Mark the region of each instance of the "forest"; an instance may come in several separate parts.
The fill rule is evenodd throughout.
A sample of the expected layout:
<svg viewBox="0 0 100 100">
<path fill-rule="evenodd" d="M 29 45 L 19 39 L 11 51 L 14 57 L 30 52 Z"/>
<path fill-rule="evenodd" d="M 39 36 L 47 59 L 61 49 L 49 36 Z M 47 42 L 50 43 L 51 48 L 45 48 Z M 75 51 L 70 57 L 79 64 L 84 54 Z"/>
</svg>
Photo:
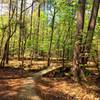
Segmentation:
<svg viewBox="0 0 100 100">
<path fill-rule="evenodd" d="M 99 7 L 100 3 L 100 0 L 0 0 L 0 100 L 100 100 L 100 11 Z"/>
</svg>

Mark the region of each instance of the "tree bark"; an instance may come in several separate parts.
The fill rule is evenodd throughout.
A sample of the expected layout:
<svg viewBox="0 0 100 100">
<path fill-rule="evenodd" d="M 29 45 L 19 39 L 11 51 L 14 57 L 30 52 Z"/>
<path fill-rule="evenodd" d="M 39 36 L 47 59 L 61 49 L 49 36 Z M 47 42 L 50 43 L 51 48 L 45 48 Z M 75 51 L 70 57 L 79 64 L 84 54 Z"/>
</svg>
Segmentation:
<svg viewBox="0 0 100 100">
<path fill-rule="evenodd" d="M 21 40 L 22 36 L 22 28 L 23 20 L 22 22 L 23 17 L 22 10 L 23 12 L 24 0 L 21 1 L 20 16 L 19 20 L 20 26 L 19 38 L 19 42 L 18 53 L 18 60 L 20 60 L 21 52 L 21 44 L 22 38 Z"/>
<path fill-rule="evenodd" d="M 36 54 L 35 58 L 38 59 L 39 51 L 39 38 L 40 26 L 40 15 L 41 5 L 39 2 L 38 9 L 37 17 L 38 15 L 37 24 L 36 37 L 36 49 L 35 54 Z"/>
<path fill-rule="evenodd" d="M 84 53 L 85 51 L 88 55 L 90 53 L 92 42 L 94 34 L 94 32 L 96 24 L 96 19 L 98 15 L 99 8 L 100 2 L 100 0 L 94 0 L 92 9 L 91 14 L 91 15 L 88 26 L 87 35 L 85 44 L 85 48 L 84 51 L 85 49 Z M 88 59 L 89 56 L 85 57 L 85 63 L 87 63 Z"/>
<path fill-rule="evenodd" d="M 51 30 L 52 28 L 51 33 L 50 41 L 48 54 L 48 59 L 47 66 L 50 66 L 50 62 L 51 54 L 52 44 L 53 38 L 54 28 L 55 18 L 56 12 L 54 7 L 54 13 L 52 19 L 52 21 Z"/>
<path fill-rule="evenodd" d="M 79 81 L 80 79 L 80 58 L 81 48 L 82 34 L 84 26 L 84 20 L 85 12 L 85 8 L 86 0 L 79 0 L 78 2 L 79 6 L 76 15 L 77 13 L 77 27 L 76 38 L 74 50 L 73 59 L 73 66 L 72 70 L 73 78 L 74 81 Z"/>
</svg>

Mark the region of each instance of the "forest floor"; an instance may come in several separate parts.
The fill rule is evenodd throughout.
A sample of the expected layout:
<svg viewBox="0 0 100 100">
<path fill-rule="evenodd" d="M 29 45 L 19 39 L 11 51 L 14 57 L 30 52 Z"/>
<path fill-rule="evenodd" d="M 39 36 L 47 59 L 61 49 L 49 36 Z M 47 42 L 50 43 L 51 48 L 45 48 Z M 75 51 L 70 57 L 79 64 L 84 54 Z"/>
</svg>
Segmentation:
<svg viewBox="0 0 100 100">
<path fill-rule="evenodd" d="M 97 85 L 87 82 L 88 83 L 79 84 L 75 83 L 71 80 L 66 78 L 41 78 L 41 80 L 38 80 L 37 85 L 36 83 L 36 88 L 38 92 L 37 92 L 39 96 L 40 96 L 44 99 L 42 100 L 100 100 L 100 84 L 99 87 Z"/>
<path fill-rule="evenodd" d="M 80 84 L 74 83 L 70 78 L 64 77 L 47 77 L 49 76 L 37 77 L 35 79 L 35 75 L 34 77 L 28 77 L 29 74 L 30 73 L 19 68 L 18 69 L 12 68 L 8 68 L 8 67 L 6 68 L 0 68 L 0 100 L 100 100 L 100 80 L 96 80 L 96 78 L 95 76 L 91 76 L 87 78 L 87 81 L 84 81 Z M 40 65 L 45 63 L 46 65 L 46 62 L 38 61 L 34 64 L 38 67 Z M 16 61 L 11 61 L 10 64 L 15 63 L 16 65 Z M 31 72 L 32 76 L 34 73 L 33 71 L 33 73 Z M 23 71 L 23 75 L 21 74 Z M 39 64 L 37 64 L 38 62 Z M 44 70 L 46 70 L 45 68 Z"/>
</svg>

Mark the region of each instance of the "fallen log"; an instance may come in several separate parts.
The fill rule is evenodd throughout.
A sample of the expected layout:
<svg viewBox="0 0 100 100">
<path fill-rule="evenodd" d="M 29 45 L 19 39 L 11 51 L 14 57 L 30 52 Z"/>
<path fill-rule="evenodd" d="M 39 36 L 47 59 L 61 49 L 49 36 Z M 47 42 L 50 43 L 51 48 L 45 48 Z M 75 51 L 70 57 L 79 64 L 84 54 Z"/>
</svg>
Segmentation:
<svg viewBox="0 0 100 100">
<path fill-rule="evenodd" d="M 58 69 L 62 67 L 63 66 L 59 66 L 57 67 L 50 67 L 44 70 L 38 72 L 33 75 L 33 77 L 40 77 L 48 73 Z"/>
</svg>

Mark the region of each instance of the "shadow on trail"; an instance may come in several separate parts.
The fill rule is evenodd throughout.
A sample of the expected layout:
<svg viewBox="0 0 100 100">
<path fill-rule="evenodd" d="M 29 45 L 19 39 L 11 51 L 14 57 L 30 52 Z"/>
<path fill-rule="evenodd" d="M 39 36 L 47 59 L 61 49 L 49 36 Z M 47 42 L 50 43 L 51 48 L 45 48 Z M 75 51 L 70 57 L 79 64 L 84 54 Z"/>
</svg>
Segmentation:
<svg viewBox="0 0 100 100">
<path fill-rule="evenodd" d="M 36 81 L 32 78 L 28 78 L 28 76 L 27 71 L 26 73 L 23 69 L 7 68 L 0 68 L 0 100 L 41 100 L 39 96 L 36 94 L 35 90 L 34 86 L 35 87 L 34 81 Z M 24 74 L 21 73 L 23 72 Z"/>
<path fill-rule="evenodd" d="M 80 84 L 82 88 L 84 88 L 87 92 L 88 93 L 96 94 L 94 95 L 98 98 L 100 98 L 100 77 L 99 79 L 97 75 L 91 75 L 90 78 L 86 78 L 88 79 L 81 82 L 83 83 Z"/>
<path fill-rule="evenodd" d="M 0 100 L 41 100 L 39 96 L 36 94 L 35 90 L 34 86 L 35 88 L 34 80 L 30 78 L 23 78 L 21 79 L 11 79 L 7 80 L 9 79 L 5 80 L 0 80 Z"/>
<path fill-rule="evenodd" d="M 48 78 L 44 79 L 46 78 L 41 78 L 41 79 L 38 80 L 40 81 L 37 80 L 36 84 L 37 82 L 35 89 L 36 87 L 36 91 L 39 96 L 44 100 L 77 100 L 77 98 L 76 97 L 69 94 L 70 93 L 65 93 L 61 91 L 60 90 L 60 86 L 58 91 L 57 89 L 56 89 L 54 85 L 55 84 L 57 85 L 55 86 L 60 85 L 55 83 L 57 82 L 53 83 L 55 82 L 51 79 L 49 80 Z M 63 80 L 58 80 L 61 81 Z"/>
</svg>

